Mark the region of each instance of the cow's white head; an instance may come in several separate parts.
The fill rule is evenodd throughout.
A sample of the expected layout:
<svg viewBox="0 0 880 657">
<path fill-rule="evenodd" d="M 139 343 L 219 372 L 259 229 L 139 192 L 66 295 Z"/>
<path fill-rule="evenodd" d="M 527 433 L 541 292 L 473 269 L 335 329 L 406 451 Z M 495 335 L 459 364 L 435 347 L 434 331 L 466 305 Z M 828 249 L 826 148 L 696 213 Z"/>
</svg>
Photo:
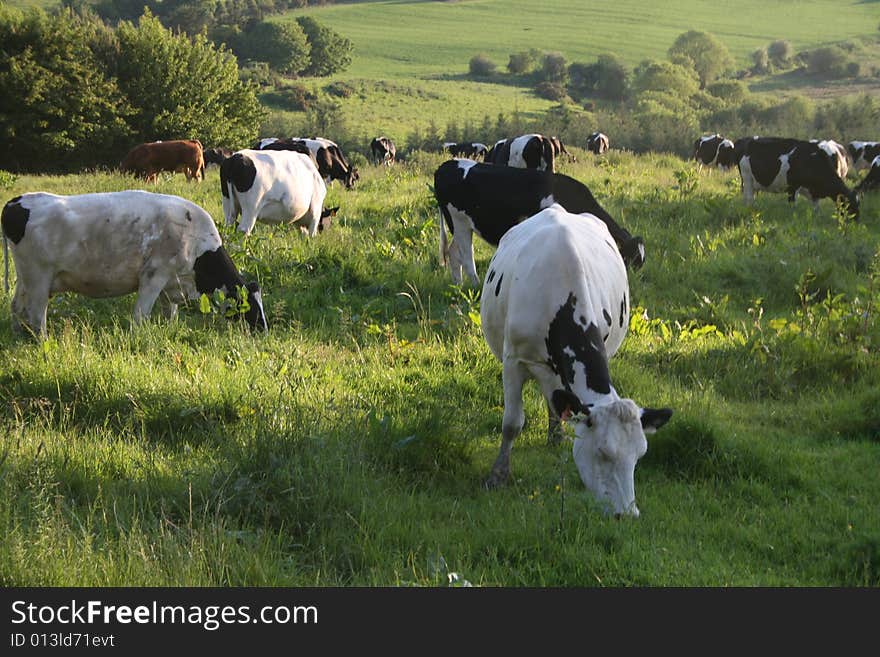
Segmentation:
<svg viewBox="0 0 880 657">
<path fill-rule="evenodd" d="M 586 407 L 572 392 L 560 389 L 553 393 L 553 405 L 561 419 L 572 419 L 575 423 L 575 438 L 573 446 L 573 457 L 584 485 L 597 498 L 607 511 L 617 516 L 626 515 L 639 516 L 634 487 L 634 472 L 637 461 L 647 452 L 646 434 L 652 433 L 668 421 L 673 411 L 669 409 L 643 409 L 630 399 L 619 399 L 607 404 Z"/>
</svg>

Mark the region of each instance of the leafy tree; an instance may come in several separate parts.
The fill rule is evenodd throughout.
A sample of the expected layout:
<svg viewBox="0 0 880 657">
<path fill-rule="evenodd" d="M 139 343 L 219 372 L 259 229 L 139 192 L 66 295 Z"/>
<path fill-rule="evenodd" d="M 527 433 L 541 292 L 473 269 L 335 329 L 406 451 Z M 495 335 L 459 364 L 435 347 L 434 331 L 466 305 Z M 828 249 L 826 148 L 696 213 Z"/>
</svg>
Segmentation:
<svg viewBox="0 0 880 657">
<path fill-rule="evenodd" d="M 713 34 L 692 30 L 680 35 L 668 51 L 669 56 L 672 61 L 680 63 L 689 60 L 693 69 L 698 73 L 701 89 L 718 78 L 720 74 L 733 66 L 733 60 L 726 47 Z"/>
<path fill-rule="evenodd" d="M 103 63 L 90 47 L 90 42 L 112 48 L 112 35 L 99 23 L 64 10 L 53 16 L 34 10 L 25 15 L 0 6 L 0 39 L 4 56 L 0 58 L 0 169 L 63 170 L 104 163 L 130 133 L 125 120 L 133 111 L 116 83 L 105 76 Z"/>
<path fill-rule="evenodd" d="M 241 34 L 236 41 L 236 53 L 243 59 L 266 62 L 270 68 L 284 74 L 297 74 L 309 69 L 311 62 L 310 54 L 311 50 L 306 34 L 298 23 L 259 22 L 247 31 Z"/>
<path fill-rule="evenodd" d="M 177 36 L 162 26 L 158 19 L 146 11 L 136 26 L 128 21 L 121 22 L 117 30 L 120 47 L 118 82 L 120 88 L 137 110 L 130 123 L 136 136 L 143 140 L 195 137 L 204 143 L 245 144 L 255 139 L 263 112 L 256 97 L 254 88 L 239 81 L 236 58 L 222 47 L 219 51 L 202 34 L 192 38 Z"/>
<path fill-rule="evenodd" d="M 351 63 L 354 46 L 350 40 L 309 16 L 302 16 L 295 19 L 307 37 L 311 50 L 311 64 L 301 73 L 311 76 L 328 76 L 346 70 Z"/>
<path fill-rule="evenodd" d="M 694 70 L 684 66 L 665 61 L 651 60 L 645 60 L 634 70 L 633 89 L 636 93 L 643 93 L 647 91 L 654 91 L 671 94 L 681 98 L 688 98 L 699 90 L 699 80 Z"/>
</svg>

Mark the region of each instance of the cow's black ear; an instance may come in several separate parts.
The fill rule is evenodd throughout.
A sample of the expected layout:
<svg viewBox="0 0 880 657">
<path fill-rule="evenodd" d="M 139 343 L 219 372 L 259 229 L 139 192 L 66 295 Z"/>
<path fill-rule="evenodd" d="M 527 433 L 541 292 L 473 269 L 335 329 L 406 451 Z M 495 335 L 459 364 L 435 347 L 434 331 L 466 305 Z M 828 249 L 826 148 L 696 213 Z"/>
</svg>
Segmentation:
<svg viewBox="0 0 880 657">
<path fill-rule="evenodd" d="M 566 421 L 572 415 L 578 413 L 589 413 L 588 408 L 583 405 L 575 394 L 570 391 L 562 389 L 558 389 L 553 392 L 551 401 L 554 409 L 559 418 Z"/>
<path fill-rule="evenodd" d="M 646 434 L 654 433 L 658 429 L 668 422 L 673 413 L 673 409 L 667 408 L 657 409 L 645 408 L 641 412 L 641 422 L 643 430 Z"/>
</svg>

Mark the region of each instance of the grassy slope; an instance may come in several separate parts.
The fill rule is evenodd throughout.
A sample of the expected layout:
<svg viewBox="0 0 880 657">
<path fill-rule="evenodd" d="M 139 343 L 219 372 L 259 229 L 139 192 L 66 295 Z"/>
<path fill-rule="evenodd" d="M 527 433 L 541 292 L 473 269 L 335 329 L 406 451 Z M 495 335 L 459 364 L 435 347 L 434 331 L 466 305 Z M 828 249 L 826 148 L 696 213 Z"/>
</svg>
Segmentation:
<svg viewBox="0 0 880 657">
<path fill-rule="evenodd" d="M 588 183 L 613 215 L 647 240 L 648 264 L 631 278 L 632 301 L 671 329 L 632 333 L 611 366 L 616 386 L 644 404 L 674 406 L 676 416 L 653 440 L 635 475 L 642 518 L 619 523 L 597 514 L 565 450 L 544 445 L 544 408 L 534 386 L 526 387 L 527 428 L 513 451 L 514 483 L 489 494 L 478 485 L 497 453 L 502 407 L 500 369 L 468 314 L 478 308 L 473 295 L 453 287 L 436 265 L 436 211 L 425 186 L 439 159 L 429 155 L 389 171 L 369 168 L 354 192 L 332 187 L 329 201 L 344 211 L 332 230 L 311 241 L 282 228 L 259 227 L 246 244 L 227 234 L 227 245 L 240 265 L 263 281 L 272 332 L 262 338 L 190 310 L 173 326 L 158 321 L 130 330 L 131 298 L 93 301 L 64 296 L 50 304 L 50 340 L 41 346 L 10 336 L 8 299 L 0 299 L 0 534 L 0 583 L 9 584 L 433 584 L 438 555 L 471 583 L 490 585 L 880 585 L 878 368 L 876 344 L 863 351 L 858 336 L 826 339 L 827 328 L 809 329 L 794 288 L 807 269 L 818 273 L 821 285 L 852 298 L 871 294 L 868 267 L 880 241 L 880 198 L 866 198 L 861 225 L 838 231 L 827 200 L 815 215 L 803 200 L 792 210 L 781 196 L 762 196 L 753 210 L 742 207 L 733 174 L 702 175 L 692 196 L 680 200 L 674 174 L 690 166 L 673 157 L 613 154 L 599 163 L 577 150 L 581 163 L 563 169 Z M 54 177 L 24 176 L 0 198 L 37 189 L 68 193 L 126 188 L 132 181 L 104 174 Z M 166 178 L 156 190 L 191 197 L 220 218 L 216 170 L 202 186 Z M 784 318 L 817 333 L 803 340 L 771 327 Z M 688 338 L 678 327 L 689 323 L 720 326 L 722 333 Z M 477 244 L 478 269 L 484 271 L 492 250 Z M 761 296 L 765 317 L 749 313 Z"/>
<path fill-rule="evenodd" d="M 504 70 L 510 53 L 532 48 L 561 52 L 568 61 L 592 62 L 600 53 L 613 52 L 632 67 L 646 58 L 663 58 L 677 36 L 688 29 L 712 31 L 728 48 L 741 68 L 750 64 L 750 53 L 776 39 L 789 39 L 796 51 L 866 35 L 873 37 L 879 19 L 874 3 L 824 1 L 803 2 L 744 0 L 734 12 L 712 0 L 678 0 L 674 2 L 648 3 L 631 0 L 609 3 L 586 3 L 575 0 L 553 0 L 543 3 L 538 11 L 530 0 L 476 0 L 465 2 L 370 2 L 303 9 L 353 41 L 356 48 L 351 68 L 334 78 L 354 82 L 362 91 L 343 105 L 348 127 L 356 134 L 372 136 L 384 132 L 400 141 L 416 127 L 423 128 L 432 120 L 442 129 L 450 121 L 479 123 L 484 116 L 511 115 L 516 109 L 528 120 L 555 104 L 537 97 L 529 88 L 466 80 L 469 58 L 484 52 Z M 406 86 L 409 92 L 390 96 L 374 88 L 372 81 L 387 81 Z M 302 12 L 294 11 L 275 20 L 291 20 Z M 320 86 L 327 83 L 327 78 L 309 82 Z M 768 90 L 778 94 L 771 81 Z"/>
</svg>

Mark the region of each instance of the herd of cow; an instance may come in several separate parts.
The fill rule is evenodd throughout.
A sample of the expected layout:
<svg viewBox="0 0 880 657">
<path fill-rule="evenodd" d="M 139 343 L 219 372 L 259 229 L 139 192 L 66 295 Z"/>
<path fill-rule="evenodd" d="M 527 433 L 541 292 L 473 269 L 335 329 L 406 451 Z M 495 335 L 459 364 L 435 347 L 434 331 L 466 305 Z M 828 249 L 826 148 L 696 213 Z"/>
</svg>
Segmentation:
<svg viewBox="0 0 880 657">
<path fill-rule="evenodd" d="M 527 378 L 537 379 L 548 408 L 548 442 L 560 441 L 562 420 L 574 424 L 573 456 L 583 482 L 608 512 L 638 516 L 634 486 L 634 467 L 647 448 L 646 436 L 670 420 L 672 409 L 648 409 L 618 395 L 611 381 L 608 364 L 628 330 L 630 305 L 627 269 L 642 267 L 646 257 L 644 240 L 617 224 L 581 182 L 555 171 L 555 161 L 563 154 L 574 159 L 557 137 L 529 134 L 495 142 L 491 147 L 475 142 L 442 144 L 451 158 L 435 169 L 433 190 L 440 213 L 440 258 L 458 284 L 464 275 L 476 286 L 479 282 L 473 252 L 473 233 L 497 247 L 483 280 L 480 323 L 490 349 L 502 363 L 504 398 L 501 449 L 486 483 L 491 488 L 508 480 L 510 450 L 524 423 L 522 388 Z M 45 337 L 48 300 L 54 293 L 73 292 L 92 297 L 112 297 L 137 292 L 134 321 L 147 317 L 158 300 L 165 316 L 174 316 L 179 303 L 221 290 L 244 305 L 246 322 L 258 330 L 268 330 L 259 284 L 245 281 L 226 252 L 212 217 L 200 206 L 176 196 L 131 190 L 66 196 L 34 191 L 9 200 L 1 211 L 4 247 L 9 243 L 18 276 L 11 311 L 14 329 Z M 258 222 L 295 224 L 310 237 L 327 227 L 339 208 L 323 208 L 328 186 L 335 179 L 351 189 L 360 177 L 336 143 L 326 139 L 270 138 L 238 152 L 203 148 L 197 140 L 154 142 L 134 147 L 119 168 L 152 182 L 163 171 L 183 171 L 188 179 L 202 180 L 206 164 L 218 164 L 224 219 L 247 236 Z M 751 202 L 757 190 L 787 191 L 791 202 L 800 193 L 814 201 L 834 197 L 858 219 L 860 194 L 880 185 L 880 142 L 851 142 L 846 148 L 832 141 L 750 137 L 734 142 L 716 134 L 696 140 L 693 158 L 702 166 L 739 167 L 745 201 Z M 388 137 L 376 137 L 369 148 L 376 165 L 393 165 L 397 149 Z M 609 137 L 596 131 L 587 140 L 588 151 L 598 154 L 608 151 Z M 871 170 L 853 191 L 844 182 L 850 168 Z"/>
</svg>

